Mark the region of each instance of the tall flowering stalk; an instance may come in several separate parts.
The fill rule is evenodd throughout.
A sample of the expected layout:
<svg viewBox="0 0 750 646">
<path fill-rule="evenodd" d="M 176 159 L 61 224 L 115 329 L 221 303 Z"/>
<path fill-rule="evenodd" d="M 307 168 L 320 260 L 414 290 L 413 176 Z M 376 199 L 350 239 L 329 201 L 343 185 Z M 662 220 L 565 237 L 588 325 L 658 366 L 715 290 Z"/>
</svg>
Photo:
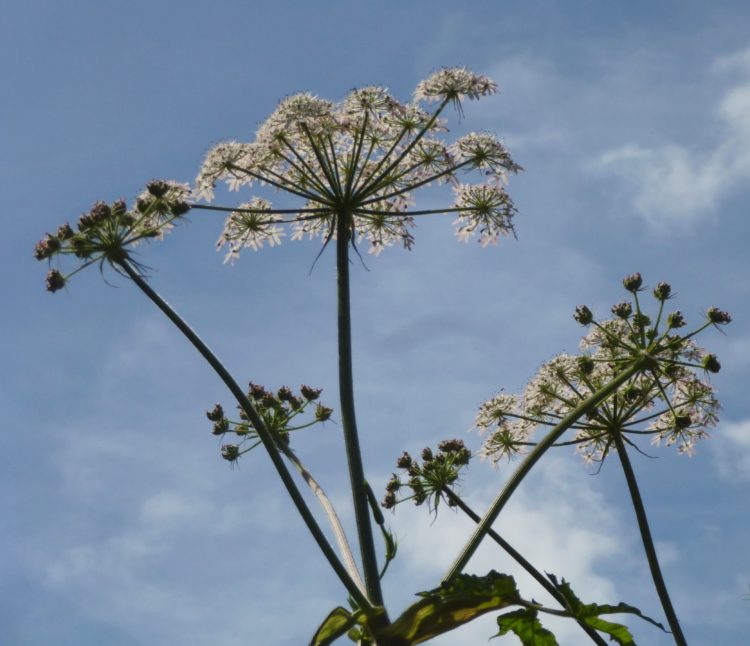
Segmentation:
<svg viewBox="0 0 750 646">
<path fill-rule="evenodd" d="M 514 207 L 502 184 L 508 174 L 521 170 L 499 140 L 489 133 L 470 133 L 448 146 L 440 136 L 446 129 L 440 116 L 450 103 L 460 110 L 463 98 L 476 99 L 495 93 L 497 87 L 490 79 L 462 68 L 444 69 L 417 85 L 412 104 L 399 103 L 382 87 L 368 87 L 354 90 L 338 105 L 310 94 L 297 94 L 285 99 L 259 129 L 253 143 L 223 142 L 209 152 L 196 180 L 196 194 L 210 201 L 217 181 L 224 181 L 232 191 L 263 184 L 305 201 L 298 209 L 275 208 L 268 200 L 255 196 L 230 212 L 217 246 L 228 248 L 226 259 L 232 262 L 243 248 L 258 249 L 279 244 L 291 226 L 291 239 L 323 237 L 325 245 L 336 240 L 339 366 L 341 413 L 365 581 L 369 598 L 375 605 L 383 605 L 354 405 L 349 274 L 349 249 L 365 239 L 375 255 L 398 241 L 408 250 L 414 242 L 410 229 L 417 215 L 455 213 L 456 234 L 464 241 L 475 235 L 483 246 L 497 242 L 500 235 L 513 232 Z M 436 183 L 451 183 L 455 193 L 454 203 L 445 209 L 411 210 L 413 190 Z M 477 184 L 461 184 L 459 172 L 480 171 L 483 181 Z M 432 102 L 438 105 L 431 113 L 424 106 Z M 196 203 L 195 208 L 210 208 Z"/>
<path fill-rule="evenodd" d="M 577 307 L 574 319 L 591 330 L 580 343 L 584 354 L 577 357 L 561 355 L 544 364 L 521 397 L 500 392 L 481 406 L 475 422 L 477 428 L 487 434 L 483 452 L 496 460 L 523 452 L 528 447 L 533 447 L 499 494 L 447 575 L 448 581 L 463 569 L 501 511 L 525 476 L 548 449 L 558 445 L 575 445 L 587 462 L 603 461 L 613 447 L 619 456 L 627 482 L 652 577 L 676 644 L 683 645 L 686 641 L 662 576 L 640 492 L 625 445 L 636 446 L 637 437 L 650 436 L 653 444 L 676 445 L 680 453 L 692 455 L 695 445 L 717 421 L 719 405 L 707 375 L 720 371 L 720 365 L 716 357 L 695 345 L 693 338 L 708 327 L 728 324 L 732 319 L 728 313 L 715 307 L 708 308 L 704 322 L 691 332 L 680 333 L 686 322 L 680 310 L 665 314 L 665 305 L 672 295 L 670 285 L 662 282 L 653 289 L 653 296 L 659 305 L 656 315 L 650 317 L 642 308 L 638 294 L 643 290 L 641 274 L 632 274 L 622 281 L 633 300 L 615 304 L 611 310 L 614 318 L 599 323 L 586 305 Z M 552 428 L 539 443 L 531 441 L 534 429 L 546 426 Z M 572 428 L 575 432 L 573 440 L 561 441 L 562 435 Z"/>
<path fill-rule="evenodd" d="M 622 643 L 634 643 L 626 627 L 600 619 L 603 614 L 630 613 L 662 627 L 630 605 L 583 604 L 566 581 L 542 573 L 491 527 L 529 471 L 552 446 L 574 445 L 587 462 L 602 462 L 613 450 L 620 458 L 657 591 L 677 644 L 686 643 L 664 584 L 627 447 L 646 437 L 688 454 L 716 421 L 719 406 L 707 376 L 721 368 L 716 357 L 697 348 L 692 338 L 705 328 L 729 323 L 729 314 L 717 308 L 708 309 L 704 323 L 688 334 L 681 312 L 664 313 L 672 288 L 662 282 L 653 290 L 660 307 L 652 319 L 640 308 L 641 277 L 637 273 L 623 281 L 633 300 L 614 305 L 612 319 L 599 322 L 585 305 L 576 310 L 575 319 L 590 328 L 579 356 L 560 355 L 544 365 L 520 397 L 502 392 L 481 405 L 475 424 L 485 435 L 483 453 L 494 460 L 525 456 L 484 516 L 477 515 L 454 490 L 473 453 L 459 440 L 449 440 L 423 452 L 421 465 L 405 452 L 396 464 L 410 476 L 406 483 L 394 474 L 386 488 L 385 508 L 409 499 L 435 510 L 441 500 L 469 516 L 478 526 L 439 587 L 419 594 L 420 600 L 390 620 L 379 582 L 397 549 L 364 472 L 355 412 L 351 334 L 350 252 L 365 244 L 372 255 L 396 244 L 411 248 L 416 217 L 450 213 L 459 241 L 475 239 L 483 246 L 498 243 L 500 236 L 514 234 L 515 206 L 503 187 L 508 176 L 521 170 L 494 134 L 473 132 L 447 144 L 445 112 L 450 105 L 462 114 L 462 102 L 494 94 L 497 86 L 489 79 L 460 67 L 441 70 L 418 84 L 411 102 L 402 104 L 381 87 L 357 88 L 338 104 L 304 93 L 284 99 L 249 143 L 227 141 L 208 152 L 193 186 L 153 179 L 130 207 L 121 199 L 109 205 L 99 201 L 72 226 L 66 223 L 37 243 L 34 257 L 51 263 L 46 286 L 52 293 L 65 287 L 73 275 L 89 266 L 110 267 L 130 280 L 158 307 L 206 360 L 238 402 L 238 420 L 229 420 L 220 404 L 207 413 L 215 435 L 234 437 L 220 448 L 223 457 L 233 463 L 254 447 L 263 445 L 303 521 L 349 595 L 351 609 L 335 608 L 318 628 L 310 644 L 324 646 L 345 635 L 362 646 L 402 646 L 423 643 L 486 612 L 518 607 L 498 617 L 499 636 L 514 632 L 524 644 L 558 644 L 538 620 L 540 612 L 573 618 L 595 644 L 605 644 L 601 632 Z M 243 250 L 276 246 L 286 239 L 318 238 L 324 249 L 333 241 L 337 271 L 339 398 L 362 571 L 362 575 L 332 502 L 289 444 L 290 434 L 331 418 L 333 410 L 317 402 L 320 391 L 303 385 L 298 396 L 284 386 L 274 394 L 253 383 L 245 392 L 199 336 L 148 283 L 145 266 L 135 259 L 135 249 L 144 241 L 162 238 L 192 210 L 227 212 L 218 244 L 232 263 Z M 482 578 L 461 572 L 481 542 L 488 535 L 542 585 L 562 609 L 552 609 L 521 596 L 512 577 L 492 571 Z M 297 487 L 286 462 L 298 472 L 320 502 L 340 549 L 337 555 Z M 442 208 L 416 210 L 413 195 L 418 188 L 447 183 L 455 193 L 452 203 Z M 211 204 L 219 181 L 233 191 L 261 189 L 234 207 Z M 379 526 L 386 548 L 386 566 L 378 567 L 371 520 Z M 289 201 L 276 206 L 267 198 L 273 190 Z M 533 432 L 542 426 L 551 429 L 537 442 Z"/>
</svg>

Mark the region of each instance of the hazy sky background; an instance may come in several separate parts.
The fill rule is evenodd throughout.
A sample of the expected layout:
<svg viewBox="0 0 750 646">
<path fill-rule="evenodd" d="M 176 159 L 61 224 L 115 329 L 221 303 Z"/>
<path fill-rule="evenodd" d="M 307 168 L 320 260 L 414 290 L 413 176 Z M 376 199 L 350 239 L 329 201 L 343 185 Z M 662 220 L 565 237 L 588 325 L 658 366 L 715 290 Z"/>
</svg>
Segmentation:
<svg viewBox="0 0 750 646">
<path fill-rule="evenodd" d="M 3 196 L 3 332 L 0 457 L 0 644 L 11 646 L 304 645 L 324 616 L 346 598 L 259 450 L 230 470 L 203 414 L 218 401 L 232 409 L 231 399 L 189 346 L 131 284 L 110 272 L 86 271 L 55 296 L 44 292 L 45 267 L 31 258 L 34 242 L 99 199 L 133 198 L 152 176 L 191 182 L 207 149 L 222 139 L 252 140 L 257 126 L 286 94 L 307 90 L 337 101 L 355 86 L 382 84 L 406 101 L 418 82 L 443 66 L 465 65 L 498 81 L 501 94 L 466 106 L 463 122 L 450 115 L 451 137 L 472 130 L 490 130 L 502 137 L 526 171 L 509 182 L 517 207 L 517 237 L 485 249 L 455 241 L 449 215 L 419 220 L 413 252 L 393 248 L 353 268 L 355 385 L 367 474 L 380 495 L 399 455 L 456 435 L 476 449 L 482 440 L 467 433 L 479 403 L 502 388 L 518 391 L 541 363 L 560 351 L 575 352 L 581 331 L 570 315 L 583 302 L 603 317 L 622 296 L 621 277 L 638 270 L 650 286 L 666 279 L 678 294 L 674 303 L 694 325 L 713 304 L 734 314 L 725 335 L 709 330 L 699 340 L 721 360 L 724 370 L 713 378 L 724 407 L 721 424 L 691 459 L 657 447 L 634 459 L 668 584 L 690 644 L 743 646 L 750 628 L 749 561 L 750 413 L 747 378 L 750 362 L 748 216 L 750 172 L 750 5 L 740 1 L 402 2 L 191 2 L 4 0 L 0 25 L 0 190 Z M 323 401 L 337 409 L 333 254 L 326 252 L 308 276 L 318 242 L 291 243 L 243 256 L 231 267 L 214 250 L 222 219 L 195 211 L 189 226 L 142 250 L 155 286 L 204 337 L 240 381 L 324 387 Z M 607 462 L 599 475 L 562 448 L 522 488 L 496 528 L 543 569 L 567 578 L 586 601 L 627 602 L 662 620 L 617 462 Z M 400 554 L 384 582 L 392 615 L 413 601 L 412 593 L 434 587 L 471 531 L 471 524 L 448 510 L 433 523 L 426 510 L 405 505 L 387 519 L 400 540 Z M 340 424 L 330 423 L 294 441 L 299 454 L 327 487 L 351 528 Z M 461 490 L 481 513 L 510 471 L 476 461 Z M 446 646 L 484 643 L 497 630 L 492 616 L 433 642 Z M 490 545 L 469 564 L 472 572 L 517 570 Z M 630 622 L 640 644 L 671 643 L 647 624 Z M 421 208 L 447 204 L 450 196 L 440 189 L 415 195 Z M 579 630 L 566 624 L 558 633 L 563 646 L 585 643 Z M 545 597 L 523 577 L 518 577 L 527 596 Z"/>
</svg>

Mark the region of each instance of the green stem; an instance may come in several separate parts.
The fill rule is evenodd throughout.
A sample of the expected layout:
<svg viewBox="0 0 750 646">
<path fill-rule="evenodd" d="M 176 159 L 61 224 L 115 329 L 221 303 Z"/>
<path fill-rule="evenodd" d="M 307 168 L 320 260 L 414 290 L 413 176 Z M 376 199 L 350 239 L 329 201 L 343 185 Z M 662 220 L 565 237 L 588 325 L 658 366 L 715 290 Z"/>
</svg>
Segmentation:
<svg viewBox="0 0 750 646">
<path fill-rule="evenodd" d="M 502 509 L 531 469 L 542 456 L 575 422 L 609 396 L 632 377 L 645 369 L 652 359 L 644 354 L 637 359 L 627 368 L 611 381 L 578 405 L 553 428 L 526 457 L 513 474 L 495 499 L 469 540 L 442 581 L 447 583 L 462 571 L 486 535 Z"/>
<path fill-rule="evenodd" d="M 383 601 L 367 498 L 366 485 L 356 424 L 353 387 L 352 351 L 351 346 L 351 321 L 348 249 L 352 232 L 350 228 L 350 214 L 341 211 L 337 217 L 337 274 L 339 381 L 342 423 L 353 498 L 353 503 L 360 547 L 366 587 L 370 603 L 382 607 Z"/>
<path fill-rule="evenodd" d="M 643 544 L 653 581 L 675 641 L 678 646 L 687 646 L 687 644 L 674 609 L 664 580 L 661 571 L 642 499 L 640 495 L 638 484 L 620 432 L 613 432 L 613 438 L 627 483 L 637 520 Z"/>
<path fill-rule="evenodd" d="M 499 546 L 521 566 L 566 610 L 572 613 L 572 609 L 565 598 L 554 585 L 521 554 L 496 532 L 490 528 L 488 534 Z M 442 492 L 475 523 L 479 523 L 481 519 L 460 497 L 447 486 L 442 486 Z M 600 646 L 607 646 L 607 642 L 591 627 L 586 625 L 582 620 L 576 619 L 576 621 L 592 640 Z"/>
<path fill-rule="evenodd" d="M 313 537 L 333 569 L 352 597 L 365 610 L 371 609 L 372 605 L 352 579 L 327 540 L 296 486 L 279 452 L 277 445 L 265 424 L 245 394 L 220 361 L 183 319 L 164 301 L 130 265 L 124 258 L 117 263 L 136 284 L 183 334 L 206 360 L 229 389 L 249 418 L 265 447 L 284 485 Z"/>
</svg>

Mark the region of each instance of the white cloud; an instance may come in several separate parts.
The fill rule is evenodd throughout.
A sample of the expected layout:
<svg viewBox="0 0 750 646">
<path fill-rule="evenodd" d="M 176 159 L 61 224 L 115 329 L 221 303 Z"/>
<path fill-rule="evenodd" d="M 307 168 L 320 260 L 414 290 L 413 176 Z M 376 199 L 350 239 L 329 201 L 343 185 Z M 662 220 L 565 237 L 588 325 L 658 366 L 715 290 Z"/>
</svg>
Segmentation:
<svg viewBox="0 0 750 646">
<path fill-rule="evenodd" d="M 731 423 L 723 423 L 714 435 L 713 445 L 715 450 L 717 467 L 722 477 L 730 480 L 741 481 L 750 481 L 750 419 L 746 419 L 739 422 Z"/>
<path fill-rule="evenodd" d="M 750 82 L 747 77 L 750 73 L 750 50 L 715 64 L 714 71 L 741 73 L 742 78 L 726 92 L 715 108 L 715 114 L 694 122 L 695 129 L 707 129 L 713 120 L 720 125 L 718 139 L 712 147 L 702 148 L 696 144 L 674 143 L 652 147 L 630 143 L 603 153 L 594 165 L 608 170 L 619 176 L 628 184 L 635 208 L 648 222 L 658 228 L 674 225 L 689 227 L 714 215 L 721 202 L 746 186 L 750 175 Z"/>
</svg>

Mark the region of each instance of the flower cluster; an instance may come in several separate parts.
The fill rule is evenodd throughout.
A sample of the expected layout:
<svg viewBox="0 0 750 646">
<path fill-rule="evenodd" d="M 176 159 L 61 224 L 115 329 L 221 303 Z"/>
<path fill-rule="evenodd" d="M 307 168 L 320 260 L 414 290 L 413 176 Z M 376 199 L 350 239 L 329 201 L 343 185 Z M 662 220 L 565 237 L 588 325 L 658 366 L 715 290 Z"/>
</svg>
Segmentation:
<svg viewBox="0 0 750 646">
<path fill-rule="evenodd" d="M 153 180 L 136 200 L 133 208 L 129 210 L 124 200 L 118 200 L 111 204 L 96 202 L 90 210 L 79 217 L 76 231 L 67 223 L 59 227 L 55 234 L 48 234 L 35 245 L 34 253 L 35 259 L 51 261 L 54 257 L 68 255 L 77 258 L 81 263 L 78 268 L 66 275 L 58 269 L 51 269 L 47 276 L 47 290 L 54 292 L 62 288 L 73 274 L 94 263 L 102 264 L 106 261 L 116 267 L 118 263 L 129 258 L 129 249 L 144 239 L 161 238 L 190 208 L 188 202 L 189 186 L 171 181 Z"/>
<path fill-rule="evenodd" d="M 508 174 L 521 170 L 497 137 L 487 133 L 469 133 L 448 146 L 439 136 L 446 129 L 440 115 L 449 103 L 459 108 L 462 98 L 478 99 L 496 92 L 496 86 L 490 79 L 462 68 L 442 69 L 418 85 L 412 103 L 400 103 L 381 87 L 356 88 L 338 105 L 308 93 L 287 96 L 259 129 L 254 143 L 222 142 L 209 152 L 196 179 L 196 193 L 210 202 L 217 182 L 224 181 L 231 191 L 254 185 L 269 186 L 305 200 L 299 208 L 280 209 L 257 197 L 233 209 L 195 205 L 197 207 L 231 211 L 217 246 L 228 246 L 227 259 L 234 259 L 242 248 L 279 244 L 285 232 L 281 225 L 291 224 L 291 239 L 323 236 L 327 241 L 337 235 L 335 223 L 342 218 L 352 242 L 368 240 L 370 252 L 376 254 L 398 241 L 409 249 L 414 241 L 410 232 L 415 216 L 433 213 L 456 213 L 457 234 L 463 241 L 476 234 L 483 245 L 496 243 L 501 234 L 513 233 L 514 205 L 502 186 Z M 451 182 L 457 195 L 454 204 L 448 208 L 420 211 L 410 210 L 412 190 L 432 184 Z M 484 176 L 481 184 L 460 184 L 459 171 L 477 170 Z M 435 102 L 438 106 L 430 113 L 422 104 Z"/>
<path fill-rule="evenodd" d="M 289 441 L 289 433 L 306 428 L 330 419 L 334 410 L 317 402 L 322 391 L 303 384 L 297 396 L 289 388 L 283 385 L 276 393 L 267 391 L 263 386 L 250 382 L 247 395 L 276 441 L 288 445 Z M 235 421 L 227 418 L 221 404 L 216 404 L 206 415 L 209 421 L 213 422 L 212 434 L 223 437 L 227 434 L 234 434 L 239 440 L 235 443 L 221 445 L 221 456 L 234 464 L 241 455 L 250 451 L 262 442 L 244 410 L 238 405 L 239 419 Z M 314 402 L 313 419 L 305 423 L 292 424 L 292 420 L 302 414 Z"/>
<path fill-rule="evenodd" d="M 730 315 L 716 307 L 708 309 L 704 322 L 693 332 L 682 334 L 678 331 L 686 325 L 682 312 L 665 313 L 664 305 L 671 297 L 671 286 L 661 282 L 652 290 L 659 307 L 653 318 L 642 311 L 638 295 L 643 289 L 640 273 L 625 278 L 623 283 L 633 300 L 618 303 L 610 309 L 615 318 L 598 322 L 588 307 L 579 305 L 574 315 L 576 321 L 591 328 L 581 342 L 581 356 L 559 355 L 543 365 L 520 396 L 502 392 L 481 404 L 474 426 L 487 435 L 483 453 L 495 460 L 513 456 L 533 444 L 533 431 L 540 426 L 553 427 L 588 398 L 607 384 L 637 359 L 647 357 L 646 366 L 596 407 L 591 409 L 573 424 L 574 438 L 557 444 L 574 445 L 586 461 L 602 461 L 612 445 L 614 433 L 619 433 L 625 441 L 632 444 L 637 436 L 650 436 L 652 444 L 676 445 L 679 452 L 691 455 L 697 441 L 707 436 L 707 429 L 716 424 L 720 407 L 707 376 L 720 370 L 717 357 L 695 346 L 692 338 L 706 327 L 726 324 L 732 321 Z"/>
<path fill-rule="evenodd" d="M 405 483 L 395 473 L 386 485 L 386 495 L 381 504 L 385 509 L 392 509 L 396 504 L 412 499 L 417 506 L 427 501 L 431 509 L 436 510 L 441 498 L 446 496 L 444 489 L 452 485 L 458 480 L 461 468 L 467 466 L 471 458 L 471 452 L 459 438 L 440 442 L 436 453 L 427 446 L 422 452 L 422 463 L 415 461 L 407 451 L 396 461 L 396 466 L 405 471 L 409 478 Z M 408 487 L 412 492 L 410 496 L 397 501 L 396 493 L 403 487 Z M 452 507 L 455 503 L 447 496 L 447 504 Z"/>
</svg>

